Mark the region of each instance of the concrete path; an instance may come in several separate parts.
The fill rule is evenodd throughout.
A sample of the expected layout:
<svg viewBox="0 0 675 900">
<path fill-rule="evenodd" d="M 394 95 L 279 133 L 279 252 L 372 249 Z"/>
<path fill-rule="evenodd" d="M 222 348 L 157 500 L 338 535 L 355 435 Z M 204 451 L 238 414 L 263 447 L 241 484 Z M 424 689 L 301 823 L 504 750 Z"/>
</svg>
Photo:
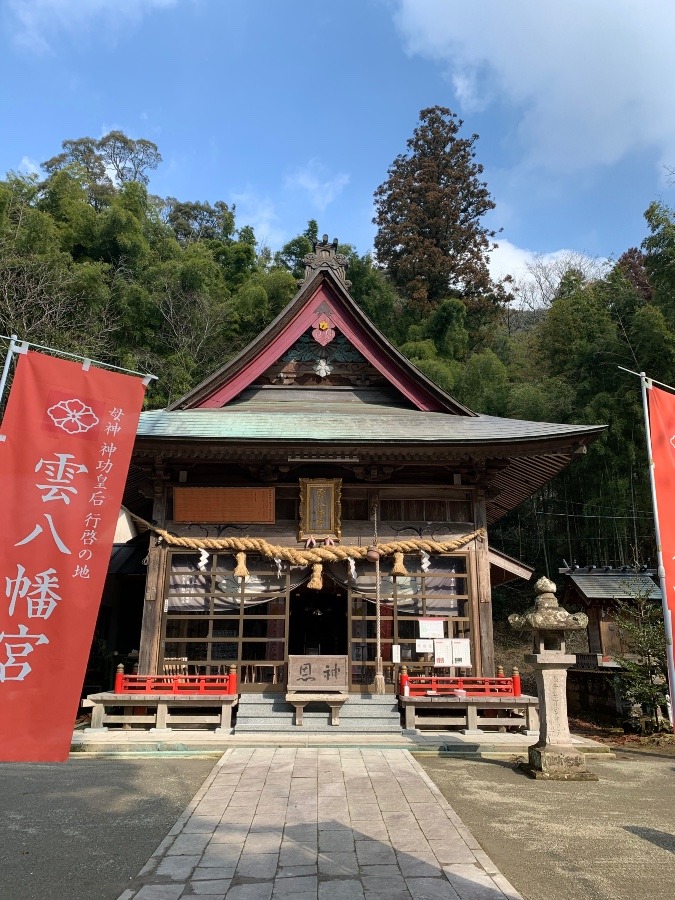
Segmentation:
<svg viewBox="0 0 675 900">
<path fill-rule="evenodd" d="M 176 900 L 189 897 L 216 900 L 265 900 L 302 898 L 324 900 L 523 900 L 487 857 L 421 767 L 406 750 L 302 748 L 234 748 L 226 752 L 192 802 L 120 900 Z"/>
</svg>

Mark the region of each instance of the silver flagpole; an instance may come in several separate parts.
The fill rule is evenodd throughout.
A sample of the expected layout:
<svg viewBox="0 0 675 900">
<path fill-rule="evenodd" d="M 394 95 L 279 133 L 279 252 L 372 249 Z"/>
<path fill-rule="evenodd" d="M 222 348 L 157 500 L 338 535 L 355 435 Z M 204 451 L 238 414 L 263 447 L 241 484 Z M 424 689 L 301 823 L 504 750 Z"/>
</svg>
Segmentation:
<svg viewBox="0 0 675 900">
<path fill-rule="evenodd" d="M 109 369 L 141 377 L 146 380 L 146 384 L 153 380 L 158 380 L 158 376 L 121 367 L 101 361 L 96 360 L 80 355 L 74 354 L 44 345 L 26 341 L 17 341 L 17 336 L 13 335 L 10 337 L 0 334 L 0 339 L 5 339 L 11 341 L 10 349 L 9 353 L 16 352 L 26 352 L 30 346 L 38 350 L 43 350 L 58 356 L 78 361 L 101 368 Z M 6 361 L 5 366 L 8 372 L 8 364 Z M 16 351 L 19 345 L 21 350 Z M 4 389 L 4 380 L 1 385 Z M 2 394 L 0 391 L 0 399 Z"/>
<path fill-rule="evenodd" d="M 652 500 L 657 551 L 657 562 L 666 637 L 666 646 L 670 703 L 671 726 L 675 732 L 675 664 L 673 650 L 673 641 L 672 618 L 668 603 L 667 587 L 660 532 L 660 528 L 654 471 L 655 467 L 652 450 L 651 433 L 648 408 L 647 391 L 651 385 L 651 381 L 644 372 L 640 372 L 641 388 L 645 429 L 648 453 L 650 482 Z"/>
<path fill-rule="evenodd" d="M 1 406 L 6 384 L 8 379 L 11 362 L 15 349 L 17 341 L 17 334 L 12 334 L 10 338 L 10 343 L 4 363 L 2 374 L 0 377 L 0 404 Z"/>
</svg>

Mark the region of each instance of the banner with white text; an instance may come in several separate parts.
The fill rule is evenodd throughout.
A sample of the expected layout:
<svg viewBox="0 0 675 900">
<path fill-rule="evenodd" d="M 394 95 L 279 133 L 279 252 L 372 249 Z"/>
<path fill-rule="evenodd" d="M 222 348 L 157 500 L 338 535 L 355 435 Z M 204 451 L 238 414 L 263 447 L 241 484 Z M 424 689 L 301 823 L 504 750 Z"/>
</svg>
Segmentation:
<svg viewBox="0 0 675 900">
<path fill-rule="evenodd" d="M 2 725 L 0 761 L 62 761 L 67 758 L 100 602 L 145 389 L 141 378 L 31 352 L 20 355 L 0 434 L 0 492 L 0 721 Z"/>
<path fill-rule="evenodd" d="M 675 613 L 675 505 L 672 500 L 675 496 L 675 395 L 652 386 L 648 392 L 648 399 L 651 439 L 652 458 L 654 462 L 654 476 L 659 518 L 659 524 L 663 561 L 666 574 L 667 593 L 666 600 L 671 613 Z"/>
</svg>

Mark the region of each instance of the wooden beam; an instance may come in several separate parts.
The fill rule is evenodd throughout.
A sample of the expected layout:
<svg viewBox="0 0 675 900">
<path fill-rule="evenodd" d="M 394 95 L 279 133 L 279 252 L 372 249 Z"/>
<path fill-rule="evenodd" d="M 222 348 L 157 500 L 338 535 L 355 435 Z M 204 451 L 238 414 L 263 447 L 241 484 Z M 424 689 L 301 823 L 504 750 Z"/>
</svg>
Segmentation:
<svg viewBox="0 0 675 900">
<path fill-rule="evenodd" d="M 148 561 L 139 653 L 139 674 L 149 675 L 158 673 L 163 607 L 163 599 L 162 595 L 165 578 L 166 561 L 168 556 L 166 548 L 151 539 L 148 555 Z M 163 479 L 157 479 L 153 509 L 153 519 L 160 527 L 164 527 L 166 520 L 166 511 L 167 493 Z"/>
<path fill-rule="evenodd" d="M 487 536 L 483 540 L 475 541 L 475 555 L 477 582 L 478 616 L 478 625 L 480 636 L 480 646 L 482 675 L 488 677 L 495 677 L 494 645 L 491 592 L 489 550 Z M 484 492 L 479 491 L 474 502 L 474 516 L 475 526 L 486 528 L 487 535 L 486 505 Z"/>
</svg>

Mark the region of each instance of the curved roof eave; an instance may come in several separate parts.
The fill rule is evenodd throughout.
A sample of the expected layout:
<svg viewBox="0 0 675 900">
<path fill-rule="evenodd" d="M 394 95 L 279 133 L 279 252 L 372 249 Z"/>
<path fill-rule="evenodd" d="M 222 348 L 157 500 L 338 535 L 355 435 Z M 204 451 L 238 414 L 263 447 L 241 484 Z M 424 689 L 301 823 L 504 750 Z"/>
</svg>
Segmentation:
<svg viewBox="0 0 675 900">
<path fill-rule="evenodd" d="M 156 410 L 142 413 L 138 429 L 138 438 L 203 442 L 262 444 L 341 444 L 378 445 L 491 446 L 526 444 L 565 441 L 591 442 L 605 430 L 605 426 L 585 426 L 534 422 L 479 415 L 467 417 L 407 410 L 382 414 L 378 408 L 370 409 L 366 407 L 358 412 L 337 415 L 320 412 L 281 412 L 261 414 L 255 411 L 230 410 L 226 408 L 205 410 Z"/>
</svg>

